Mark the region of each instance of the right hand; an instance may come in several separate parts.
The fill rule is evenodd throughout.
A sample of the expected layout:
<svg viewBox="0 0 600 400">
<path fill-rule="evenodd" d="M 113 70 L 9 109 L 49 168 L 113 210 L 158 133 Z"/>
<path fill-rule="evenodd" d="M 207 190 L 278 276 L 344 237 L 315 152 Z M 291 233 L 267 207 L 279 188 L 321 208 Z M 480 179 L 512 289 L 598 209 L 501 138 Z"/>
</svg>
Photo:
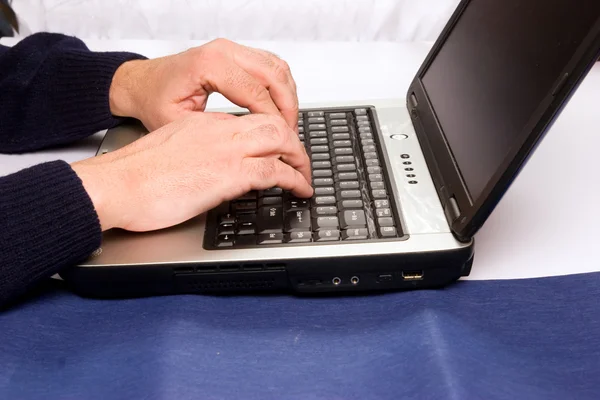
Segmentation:
<svg viewBox="0 0 600 400">
<path fill-rule="evenodd" d="M 238 117 L 220 113 L 197 113 L 169 124 L 114 152 L 75 163 L 71 166 L 81 179 L 95 207 L 103 230 L 118 228 L 134 231 L 147 231 L 165 228 L 181 223 L 213 208 L 225 201 L 232 200 L 252 190 L 264 190 L 276 186 L 290 191 L 298 197 L 310 197 L 314 193 L 310 183 L 310 162 L 305 150 L 297 135 L 281 117 L 265 115 L 250 115 Z"/>
</svg>

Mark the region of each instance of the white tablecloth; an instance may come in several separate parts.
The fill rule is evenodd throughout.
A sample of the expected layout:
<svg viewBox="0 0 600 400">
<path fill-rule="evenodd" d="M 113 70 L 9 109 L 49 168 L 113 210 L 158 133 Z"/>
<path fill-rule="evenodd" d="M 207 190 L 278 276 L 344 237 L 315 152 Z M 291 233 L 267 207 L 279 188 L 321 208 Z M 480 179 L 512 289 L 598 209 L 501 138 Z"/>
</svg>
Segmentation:
<svg viewBox="0 0 600 400">
<path fill-rule="evenodd" d="M 595 176 L 600 164 L 597 154 L 600 145 L 600 66 L 596 66 L 582 85 L 527 165 L 476 238 L 476 257 L 470 279 L 505 279 L 560 275 L 585 272 L 600 271 L 600 263 L 594 254 L 600 223 L 600 216 L 597 205 L 600 194 L 600 180 Z M 316 101 L 336 101 L 398 97 L 403 98 L 409 84 L 431 45 L 426 43 L 401 44 L 384 43 L 245 42 L 249 45 L 268 49 L 288 60 L 298 84 L 300 101 L 304 103 Z M 88 40 L 89 47 L 96 50 L 126 50 L 139 52 L 151 57 L 175 52 L 201 43 L 185 41 L 112 41 Z M 71 161 L 91 156 L 97 141 L 93 140 L 70 151 L 53 150 L 34 155 L 16 156 L 0 156 L 0 176 L 43 160 L 61 158 Z M 230 105 L 222 96 L 214 95 L 209 102 L 209 107 L 220 107 Z"/>
</svg>

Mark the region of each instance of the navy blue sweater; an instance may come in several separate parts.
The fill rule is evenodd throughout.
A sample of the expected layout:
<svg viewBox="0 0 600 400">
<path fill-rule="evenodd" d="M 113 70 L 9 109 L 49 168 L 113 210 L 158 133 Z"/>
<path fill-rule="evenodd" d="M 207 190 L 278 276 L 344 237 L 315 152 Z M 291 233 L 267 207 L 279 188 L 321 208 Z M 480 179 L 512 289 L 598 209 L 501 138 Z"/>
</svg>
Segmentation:
<svg viewBox="0 0 600 400">
<path fill-rule="evenodd" d="M 29 36 L 11 48 L 0 45 L 0 153 L 21 153 L 69 143 L 115 125 L 120 121 L 111 115 L 109 104 L 109 88 L 115 71 L 123 62 L 143 57 L 130 53 L 106 53 L 92 52 L 78 39 L 56 34 L 41 33 Z M 8 176 L 0 177 L 0 307 L 24 292 L 37 282 L 85 259 L 100 246 L 101 232 L 98 218 L 92 203 L 79 178 L 65 161 L 56 161 L 38 165 Z"/>
</svg>

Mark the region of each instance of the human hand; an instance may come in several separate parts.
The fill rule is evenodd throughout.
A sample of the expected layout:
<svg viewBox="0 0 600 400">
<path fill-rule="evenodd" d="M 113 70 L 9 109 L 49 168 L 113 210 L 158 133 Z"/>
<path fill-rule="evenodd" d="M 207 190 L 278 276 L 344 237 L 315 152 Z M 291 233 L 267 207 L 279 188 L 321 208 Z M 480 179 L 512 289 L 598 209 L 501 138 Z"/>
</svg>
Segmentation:
<svg viewBox="0 0 600 400">
<path fill-rule="evenodd" d="M 252 190 L 264 190 L 276 186 L 290 191 L 298 197 L 310 197 L 313 192 L 310 182 L 310 164 L 306 152 L 297 135 L 282 118 L 263 114 L 238 117 L 220 113 L 194 113 L 187 117 L 169 124 L 114 152 L 72 164 L 73 170 L 78 174 L 96 209 L 103 230 L 118 228 L 134 231 L 147 231 L 169 227 L 185 221 L 217 206 L 224 201 L 235 199 Z"/>
<path fill-rule="evenodd" d="M 210 94 L 217 91 L 237 105 L 248 109 L 253 113 L 261 113 L 282 116 L 292 129 L 296 129 L 298 120 L 298 103 L 296 85 L 287 63 L 271 53 L 262 50 L 246 47 L 224 39 L 218 39 L 199 47 L 193 48 L 181 53 L 156 59 L 129 61 L 120 66 L 114 75 L 109 96 L 112 115 L 132 117 L 139 120 L 151 131 L 191 113 L 204 111 Z"/>
</svg>

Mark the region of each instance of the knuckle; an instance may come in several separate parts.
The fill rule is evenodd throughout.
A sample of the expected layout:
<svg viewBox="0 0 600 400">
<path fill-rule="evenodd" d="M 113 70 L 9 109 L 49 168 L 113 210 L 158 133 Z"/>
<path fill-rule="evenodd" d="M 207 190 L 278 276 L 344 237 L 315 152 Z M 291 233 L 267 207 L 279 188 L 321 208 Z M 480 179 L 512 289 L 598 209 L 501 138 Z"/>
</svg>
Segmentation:
<svg viewBox="0 0 600 400">
<path fill-rule="evenodd" d="M 270 94 L 267 89 L 263 86 L 259 84 L 257 84 L 252 87 L 251 91 L 251 95 L 256 101 L 261 102 L 265 102 L 269 100 L 270 96 Z"/>
<path fill-rule="evenodd" d="M 274 142 L 279 145 L 281 144 L 284 138 L 279 128 L 275 124 L 269 123 L 261 124 L 257 129 L 260 135 L 260 140 L 266 140 Z"/>
<path fill-rule="evenodd" d="M 274 68 L 274 75 L 276 80 L 281 83 L 287 83 L 289 78 L 288 77 L 289 65 L 287 71 L 283 63 L 286 63 L 284 62 L 280 62 L 282 63 L 277 63 Z"/>
<path fill-rule="evenodd" d="M 255 163 L 252 171 L 251 172 L 255 177 L 261 181 L 271 180 L 277 173 L 277 165 L 275 159 L 262 159 Z"/>
</svg>

